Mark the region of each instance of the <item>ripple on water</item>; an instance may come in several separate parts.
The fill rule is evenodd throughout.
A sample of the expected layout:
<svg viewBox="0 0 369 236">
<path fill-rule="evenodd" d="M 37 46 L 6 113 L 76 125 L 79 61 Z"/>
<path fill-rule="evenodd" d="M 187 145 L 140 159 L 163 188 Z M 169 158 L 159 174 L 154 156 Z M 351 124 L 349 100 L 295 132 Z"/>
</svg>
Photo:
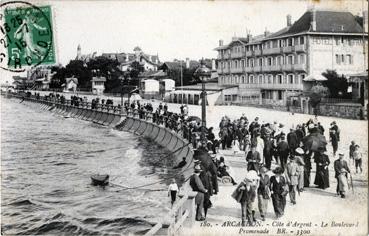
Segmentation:
<svg viewBox="0 0 369 236">
<path fill-rule="evenodd" d="M 74 119 L 62 119 L 55 114 L 41 110 L 36 106 L 31 107 L 29 103 L 20 104 L 17 100 L 2 99 L 1 110 L 2 197 L 2 217 L 1 228 L 5 234 L 71 234 L 75 235 L 98 234 L 111 234 L 144 233 L 166 213 L 169 202 L 165 191 L 150 192 L 139 190 L 122 191 L 120 187 L 108 187 L 104 189 L 90 185 L 90 175 L 98 173 L 110 173 L 111 179 L 124 186 L 136 186 L 159 181 L 163 178 L 167 178 L 171 173 L 165 171 L 166 166 L 172 166 L 172 158 L 162 158 L 166 153 L 157 145 L 129 133 L 114 130 Z M 167 182 L 154 184 L 153 189 L 167 189 Z M 146 178 L 146 174 L 150 174 L 150 178 Z M 151 212 L 149 217 L 146 212 Z"/>
</svg>

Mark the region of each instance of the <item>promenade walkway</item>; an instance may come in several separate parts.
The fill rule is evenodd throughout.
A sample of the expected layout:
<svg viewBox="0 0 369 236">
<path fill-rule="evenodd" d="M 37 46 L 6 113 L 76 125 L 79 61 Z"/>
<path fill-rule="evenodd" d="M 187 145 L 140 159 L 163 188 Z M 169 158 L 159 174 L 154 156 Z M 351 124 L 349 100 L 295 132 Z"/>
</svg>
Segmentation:
<svg viewBox="0 0 369 236">
<path fill-rule="evenodd" d="M 332 145 L 328 145 L 328 153 L 331 163 L 329 167 L 330 181 L 330 188 L 323 190 L 312 187 L 305 190 L 297 199 L 297 205 L 291 205 L 288 197 L 284 216 L 280 220 L 275 219 L 272 202 L 269 202 L 268 213 L 264 222 L 260 221 L 256 227 L 247 227 L 231 226 L 234 220 L 234 225 L 241 221 L 241 214 L 240 205 L 230 196 L 236 187 L 232 185 L 220 185 L 220 192 L 211 198 L 214 207 L 209 209 L 206 223 L 196 222 L 195 226 L 184 229 L 183 235 L 238 235 L 248 229 L 262 230 L 268 228 L 268 235 L 283 234 L 278 229 L 288 231 L 288 235 L 297 235 L 299 227 L 286 227 L 288 223 L 306 223 L 304 230 L 311 230 L 300 235 L 318 234 L 331 235 L 343 235 L 354 230 L 359 235 L 365 235 L 367 230 L 368 188 L 367 172 L 368 158 L 368 138 L 367 134 L 368 126 L 367 121 L 353 120 L 328 117 L 318 117 L 320 123 L 328 130 L 329 125 L 334 119 L 341 130 L 341 140 L 339 144 L 339 151 L 344 152 L 347 159 L 349 143 L 353 140 L 360 144 L 363 155 L 363 174 L 353 174 L 354 193 L 350 192 L 345 200 L 336 196 L 336 180 L 334 176 L 333 163 L 336 158 L 332 156 Z M 302 123 L 313 117 L 305 114 L 294 114 L 278 111 L 252 107 L 226 106 L 207 107 L 207 126 L 214 126 L 214 134 L 218 135 L 218 126 L 222 116 L 226 115 L 232 119 L 237 119 L 244 113 L 250 120 L 258 116 L 261 121 L 270 122 L 277 121 L 286 125 L 287 130 L 294 125 Z M 244 154 L 234 156 L 232 151 L 220 150 L 220 155 L 225 156 L 226 163 L 231 169 L 231 174 L 238 183 L 243 180 L 246 174 L 246 166 Z M 201 106 L 189 105 L 189 116 L 201 116 Z M 168 104 L 169 110 L 173 112 L 179 112 L 180 104 Z M 314 183 L 315 171 L 315 162 L 312 162 L 313 168 L 310 181 Z M 145 101 L 153 104 L 154 109 L 159 105 L 160 101 Z M 350 227 L 342 226 L 336 226 L 350 223 L 355 226 Z M 120 103 L 120 98 L 114 98 L 114 104 Z M 350 163 L 350 168 L 354 173 L 354 167 Z M 260 219 L 258 211 L 255 216 Z M 328 223 L 329 227 L 322 229 Z M 329 141 L 327 130 L 326 137 Z"/>
<path fill-rule="evenodd" d="M 301 234 L 302 232 L 298 225 L 295 227 L 286 227 L 288 222 L 301 224 L 305 224 L 303 230 L 311 230 L 306 235 L 315 233 L 321 235 L 323 231 L 325 235 L 338 235 L 338 229 L 341 236 L 355 229 L 351 227 L 331 227 L 332 222 L 341 223 L 348 223 L 357 224 L 364 236 L 366 230 L 367 218 L 366 214 L 367 206 L 367 181 L 365 175 L 354 175 L 354 194 L 350 191 L 346 199 L 342 199 L 335 194 L 336 180 L 334 177 L 333 163 L 330 164 L 330 188 L 323 190 L 314 187 L 306 188 L 297 199 L 297 204 L 293 205 L 290 201 L 289 196 L 287 196 L 287 203 L 284 216 L 277 220 L 274 213 L 271 200 L 269 201 L 268 210 L 266 217 L 266 221 L 261 221 L 258 210 L 256 210 L 257 225 L 253 227 L 240 227 L 241 217 L 241 210 L 240 205 L 230 196 L 236 187 L 230 184 L 220 184 L 218 195 L 213 195 L 211 199 L 213 207 L 208 210 L 208 215 L 205 222 L 196 222 L 196 225 L 190 229 L 186 229 L 185 233 L 191 235 L 196 235 L 200 233 L 203 235 L 211 235 L 215 233 L 218 235 L 235 235 L 246 233 L 246 230 L 258 230 L 261 235 L 267 228 L 269 231 L 268 235 L 277 235 L 278 229 L 283 230 L 284 228 L 289 235 L 297 235 L 299 229 Z M 220 150 L 219 155 L 223 155 L 226 161 L 226 165 L 230 166 L 232 175 L 237 183 L 243 180 L 246 174 L 246 165 L 244 153 L 241 153 L 235 156 L 231 150 Z M 311 176 L 311 182 L 314 182 L 315 172 L 315 163 L 312 163 L 313 169 Z M 322 229 L 322 224 L 329 223 L 328 229 Z M 273 175 L 270 171 L 267 175 Z M 353 170 L 353 166 L 349 167 Z"/>
</svg>

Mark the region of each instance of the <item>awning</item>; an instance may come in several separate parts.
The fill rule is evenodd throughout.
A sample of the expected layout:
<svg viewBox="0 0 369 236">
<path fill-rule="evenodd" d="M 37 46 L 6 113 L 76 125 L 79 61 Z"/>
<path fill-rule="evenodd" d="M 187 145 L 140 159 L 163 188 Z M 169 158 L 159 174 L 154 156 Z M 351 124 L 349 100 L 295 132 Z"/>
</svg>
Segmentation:
<svg viewBox="0 0 369 236">
<path fill-rule="evenodd" d="M 318 81 L 326 81 L 327 79 L 327 78 L 320 74 L 316 74 L 314 75 L 310 75 L 303 79 L 303 81 L 307 82 Z"/>
</svg>

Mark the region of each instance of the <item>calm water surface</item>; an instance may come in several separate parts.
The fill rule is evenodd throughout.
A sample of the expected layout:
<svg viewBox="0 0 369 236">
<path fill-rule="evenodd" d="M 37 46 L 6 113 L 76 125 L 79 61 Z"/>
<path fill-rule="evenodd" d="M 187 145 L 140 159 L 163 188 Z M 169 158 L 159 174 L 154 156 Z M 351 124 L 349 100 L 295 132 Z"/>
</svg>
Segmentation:
<svg viewBox="0 0 369 236">
<path fill-rule="evenodd" d="M 104 189 L 90 185 L 90 175 L 98 173 L 110 175 L 111 182 L 129 187 L 141 185 L 158 181 L 163 181 L 145 188 L 151 189 L 166 189 L 170 181 L 164 179 L 174 175 L 173 171 L 169 167 L 173 165 L 173 158 L 163 158 L 168 154 L 161 148 L 153 143 L 129 133 L 119 131 L 104 127 L 88 122 L 75 119 L 66 119 L 50 112 L 42 110 L 35 104 L 23 102 L 15 99 L 1 99 L 1 224 L 2 232 L 6 234 L 61 234 L 65 235 L 90 234 L 112 234 L 143 233 L 168 212 L 169 202 L 166 191 L 131 190 L 127 191 L 115 185 Z M 177 177 L 183 180 L 183 176 Z"/>
</svg>

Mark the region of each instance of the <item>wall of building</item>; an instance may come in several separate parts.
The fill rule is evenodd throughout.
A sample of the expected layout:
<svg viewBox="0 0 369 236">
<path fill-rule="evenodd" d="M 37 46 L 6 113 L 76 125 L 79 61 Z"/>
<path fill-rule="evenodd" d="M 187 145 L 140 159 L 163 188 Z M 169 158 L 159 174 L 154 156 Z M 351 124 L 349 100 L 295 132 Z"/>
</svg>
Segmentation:
<svg viewBox="0 0 369 236">
<path fill-rule="evenodd" d="M 308 70 L 309 74 L 320 74 L 328 69 L 331 70 L 336 70 L 338 74 L 352 74 L 361 72 L 367 69 L 367 63 L 364 64 L 363 41 L 361 36 L 328 36 L 316 35 L 308 37 L 308 59 L 309 63 Z M 365 41 L 367 45 L 367 39 Z M 341 60 L 343 55 L 343 61 Z"/>
</svg>

